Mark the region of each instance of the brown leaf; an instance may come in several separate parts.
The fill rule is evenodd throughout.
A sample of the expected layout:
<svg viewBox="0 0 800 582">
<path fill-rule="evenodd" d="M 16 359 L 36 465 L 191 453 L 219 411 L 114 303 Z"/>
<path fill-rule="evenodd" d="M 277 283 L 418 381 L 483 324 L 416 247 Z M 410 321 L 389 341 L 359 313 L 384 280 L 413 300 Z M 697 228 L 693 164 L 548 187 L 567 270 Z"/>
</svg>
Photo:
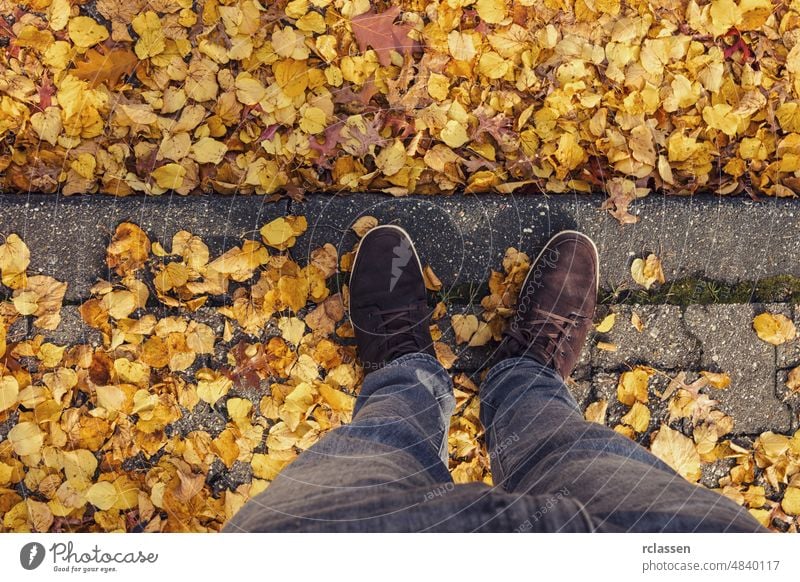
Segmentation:
<svg viewBox="0 0 800 582">
<path fill-rule="evenodd" d="M 403 54 L 408 54 L 413 50 L 415 43 L 408 35 L 413 29 L 411 25 L 393 23 L 400 14 L 400 6 L 393 6 L 384 12 L 377 15 L 373 10 L 355 17 L 350 22 L 361 52 L 365 52 L 371 46 L 378 55 L 379 62 L 384 66 L 391 66 L 391 51 L 395 50 Z"/>
<path fill-rule="evenodd" d="M 140 61 L 136 55 L 128 49 L 115 48 L 102 52 L 98 47 L 87 50 L 82 59 L 74 60 L 75 68 L 71 71 L 75 77 L 89 82 L 90 86 L 94 88 L 104 83 L 111 89 L 115 88 L 119 82 L 131 76 L 136 69 Z"/>
</svg>

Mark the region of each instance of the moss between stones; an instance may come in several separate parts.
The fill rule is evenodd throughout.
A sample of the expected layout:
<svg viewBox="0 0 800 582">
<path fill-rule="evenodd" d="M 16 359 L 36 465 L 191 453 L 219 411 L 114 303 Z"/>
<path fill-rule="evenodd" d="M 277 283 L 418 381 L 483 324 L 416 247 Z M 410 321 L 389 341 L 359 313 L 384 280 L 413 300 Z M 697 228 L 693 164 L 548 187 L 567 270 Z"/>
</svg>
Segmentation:
<svg viewBox="0 0 800 582">
<path fill-rule="evenodd" d="M 629 289 L 601 290 L 600 301 L 606 304 L 670 304 L 683 306 L 693 304 L 732 304 L 755 303 L 795 303 L 800 301 L 800 278 L 787 275 L 781 275 L 753 281 L 744 281 L 732 283 L 696 278 L 687 278 L 678 280 L 647 290 L 641 289 L 635 290 Z"/>
<path fill-rule="evenodd" d="M 600 289 L 599 302 L 603 304 L 643 304 L 647 305 L 668 304 L 683 306 L 697 304 L 793 303 L 800 302 L 800 278 L 787 275 L 781 275 L 754 281 L 745 281 L 730 283 L 698 278 L 684 278 L 649 289 L 631 289 L 624 285 L 614 289 Z M 442 291 L 437 298 L 453 304 L 477 304 L 488 292 L 488 286 L 484 283 L 465 283 Z"/>
</svg>

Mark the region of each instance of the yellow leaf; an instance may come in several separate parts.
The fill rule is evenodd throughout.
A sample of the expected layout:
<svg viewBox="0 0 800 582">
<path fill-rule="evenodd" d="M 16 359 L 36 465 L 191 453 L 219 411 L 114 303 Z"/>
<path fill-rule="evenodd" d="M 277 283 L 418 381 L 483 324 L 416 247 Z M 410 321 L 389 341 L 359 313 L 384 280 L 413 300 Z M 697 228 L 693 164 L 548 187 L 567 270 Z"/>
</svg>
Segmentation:
<svg viewBox="0 0 800 582">
<path fill-rule="evenodd" d="M 325 113 L 322 109 L 315 107 L 308 107 L 303 111 L 299 125 L 301 129 L 307 133 L 314 135 L 322 132 L 325 130 L 327 122 L 327 117 Z"/>
<path fill-rule="evenodd" d="M 569 132 L 561 135 L 555 155 L 559 165 L 557 176 L 563 178 L 572 170 L 584 163 L 587 157 L 586 152 L 580 144 L 575 134 Z"/>
<path fill-rule="evenodd" d="M 377 218 L 370 216 L 361 216 L 354 222 L 351 228 L 356 234 L 360 238 L 366 235 L 368 231 L 377 226 L 379 222 Z"/>
<path fill-rule="evenodd" d="M 639 284 L 648 289 L 655 283 L 663 284 L 665 279 L 660 259 L 655 254 L 650 254 L 645 260 L 638 258 L 634 260 L 631 266 L 631 274 L 634 280 Z"/>
<path fill-rule="evenodd" d="M 0 412 L 7 410 L 12 409 L 16 406 L 19 394 L 19 384 L 17 380 L 14 376 L 3 376 L 0 380 Z"/>
<path fill-rule="evenodd" d="M 68 34 L 70 38 L 77 47 L 84 48 L 88 48 L 106 40 L 109 36 L 108 30 L 93 19 L 86 16 L 78 16 L 70 20 L 68 27 Z"/>
<path fill-rule="evenodd" d="M 106 263 L 110 268 L 114 269 L 118 275 L 124 276 L 143 268 L 151 249 L 151 243 L 146 234 L 138 225 L 128 222 L 123 222 L 117 227 L 113 238 L 107 249 Z"/>
<path fill-rule="evenodd" d="M 616 317 L 616 313 L 611 313 L 604 318 L 596 327 L 596 331 L 599 333 L 606 333 L 610 331 L 613 327 L 615 323 Z"/>
<path fill-rule="evenodd" d="M 511 64 L 497 53 L 493 51 L 489 51 L 481 55 L 479 62 L 478 70 L 481 74 L 491 79 L 499 79 L 504 77 L 507 73 Z"/>
<path fill-rule="evenodd" d="M 30 293 L 36 296 L 36 308 L 33 313 L 36 317 L 33 324 L 41 329 L 56 330 L 61 321 L 60 311 L 67 288 L 67 284 L 58 281 L 51 277 L 43 275 L 36 275 L 28 278 L 24 290 L 15 290 L 15 296 Z"/>
<path fill-rule="evenodd" d="M 229 148 L 223 143 L 209 137 L 204 137 L 195 142 L 191 147 L 191 154 L 195 161 L 201 164 L 217 164 L 221 163 Z"/>
<path fill-rule="evenodd" d="M 95 387 L 95 391 L 97 398 L 97 405 L 106 410 L 113 412 L 125 412 L 126 393 L 119 387 L 114 385 L 103 385 Z"/>
<path fill-rule="evenodd" d="M 507 6 L 505 0 L 478 0 L 475 6 L 479 16 L 485 22 L 492 24 L 497 24 L 503 21 L 507 15 Z"/>
<path fill-rule="evenodd" d="M 54 521 L 54 516 L 51 510 L 47 504 L 43 502 L 36 501 L 32 499 L 27 499 L 26 502 L 29 520 L 34 530 L 38 532 L 47 532 Z"/>
<path fill-rule="evenodd" d="M 213 354 L 216 337 L 213 329 L 206 324 L 192 321 L 189 324 L 185 333 L 187 346 L 193 351 L 199 354 Z"/>
<path fill-rule="evenodd" d="M 604 425 L 608 406 L 608 403 L 604 398 L 588 405 L 585 411 L 584 416 L 587 421 L 599 423 Z"/>
<path fill-rule="evenodd" d="M 235 84 L 236 90 L 236 96 L 238 101 L 246 105 L 255 105 L 265 98 L 266 94 L 266 89 L 262 83 L 257 79 L 253 77 L 250 73 L 242 72 L 236 78 Z"/>
<path fill-rule="evenodd" d="M 447 344 L 440 342 L 434 342 L 434 350 L 438 360 L 445 369 L 450 369 L 456 361 L 457 357 L 452 350 Z"/>
<path fill-rule="evenodd" d="M 77 449 L 79 450 L 63 451 L 64 471 L 68 480 L 77 480 L 79 483 L 88 487 L 93 477 L 98 465 L 97 459 L 91 451 L 83 449 Z"/>
<path fill-rule="evenodd" d="M 706 371 L 701 371 L 701 375 L 708 380 L 708 383 L 713 387 L 717 389 L 724 389 L 730 386 L 731 382 L 730 376 L 726 373 L 717 373 Z"/>
<path fill-rule="evenodd" d="M 430 265 L 426 265 L 423 269 L 423 277 L 426 289 L 433 291 L 438 291 L 442 289 L 442 284 L 441 280 L 437 277 Z"/>
<path fill-rule="evenodd" d="M 111 509 L 117 501 L 118 497 L 117 491 L 113 484 L 107 481 L 103 481 L 94 484 L 85 493 L 86 499 L 94 506 L 104 511 Z"/>
<path fill-rule="evenodd" d="M 458 61 L 471 61 L 477 53 L 472 35 L 468 33 L 454 30 L 448 35 L 448 46 L 451 56 Z M 459 146 L 450 146 L 454 148 Z"/>
<path fill-rule="evenodd" d="M 286 459 L 279 457 L 258 453 L 253 455 L 251 463 L 253 470 L 253 475 L 260 479 L 273 480 L 283 468 L 289 463 L 290 459 Z"/>
<path fill-rule="evenodd" d="M 459 148 L 469 141 L 469 136 L 467 135 L 467 131 L 463 124 L 453 119 L 447 122 L 439 135 L 442 141 L 452 148 Z"/>
<path fill-rule="evenodd" d="M 731 137 L 736 135 L 739 122 L 739 117 L 732 113 L 733 109 L 730 105 L 722 103 L 711 106 L 706 106 L 703 110 L 703 120 L 707 123 L 708 127 L 719 130 Z"/>
<path fill-rule="evenodd" d="M 252 402 L 246 399 L 240 398 L 229 398 L 226 403 L 226 408 L 231 419 L 240 427 L 244 427 L 250 423 L 250 416 L 252 409 Z"/>
<path fill-rule="evenodd" d="M 302 320 L 296 317 L 283 317 L 278 320 L 278 327 L 281 331 L 281 337 L 282 337 L 291 344 L 297 346 L 305 333 L 306 325 Z"/>
<path fill-rule="evenodd" d="M 785 491 L 781 503 L 781 507 L 783 511 L 790 515 L 800 515 L 800 487 L 790 486 Z"/>
<path fill-rule="evenodd" d="M 334 411 L 342 413 L 352 413 L 354 407 L 355 401 L 354 397 L 340 390 L 338 390 L 326 384 L 319 384 L 317 388 L 322 398 Z"/>
<path fill-rule="evenodd" d="M 779 345 L 792 340 L 796 337 L 796 329 L 794 323 L 784 315 L 780 314 L 762 313 L 755 317 L 753 321 L 753 326 L 759 338 L 764 341 L 773 345 Z"/>
<path fill-rule="evenodd" d="M 150 372 L 150 367 L 140 361 L 132 361 L 126 358 L 119 358 L 114 361 L 114 369 L 118 375 L 120 380 L 124 382 L 146 387 L 149 386 Z"/>
<path fill-rule="evenodd" d="M 41 140 L 48 142 L 52 146 L 56 146 L 58 138 L 62 131 L 63 127 L 60 108 L 56 106 L 52 106 L 47 108 L 44 112 L 38 112 L 31 116 L 31 125 Z"/>
<path fill-rule="evenodd" d="M 118 290 L 104 295 L 101 304 L 111 317 L 118 319 L 127 318 L 136 308 L 136 297 L 131 291 L 125 290 Z"/>
<path fill-rule="evenodd" d="M 449 93 L 450 81 L 447 76 L 437 73 L 432 72 L 429 77 L 427 87 L 428 92 L 430 96 L 438 101 L 442 101 L 446 99 Z"/>
<path fill-rule="evenodd" d="M 19 289 L 25 285 L 25 279 L 24 274 L 30 262 L 30 252 L 26 245 L 18 235 L 12 233 L 6 239 L 4 244 L 0 245 L 0 271 L 2 271 L 2 283 L 7 286 L 13 289 Z"/>
<path fill-rule="evenodd" d="M 166 50 L 166 41 L 161 21 L 156 13 L 152 11 L 141 13 L 132 20 L 131 25 L 135 32 L 140 36 L 134 48 L 136 55 L 142 60 L 159 55 Z"/>
<path fill-rule="evenodd" d="M 647 404 L 648 398 L 648 382 L 653 372 L 651 368 L 641 366 L 637 366 L 632 370 L 623 372 L 620 377 L 617 390 L 617 396 L 619 401 L 625 405 L 632 406 L 636 401 Z"/>
<path fill-rule="evenodd" d="M 12 446 L 15 453 L 20 456 L 33 455 L 41 452 L 42 447 L 44 440 L 44 434 L 35 422 L 20 422 L 13 427 L 9 432 L 7 437 Z"/>
<path fill-rule="evenodd" d="M 794 393 L 800 392 L 800 365 L 791 370 L 788 375 L 785 383 L 788 389 Z"/>
<path fill-rule="evenodd" d="M 32 291 L 21 291 L 14 293 L 13 302 L 15 308 L 20 315 L 32 315 L 38 308 L 38 295 Z"/>
<path fill-rule="evenodd" d="M 630 410 L 621 418 L 621 422 L 633 428 L 636 432 L 641 433 L 645 432 L 649 426 L 651 415 L 650 411 L 647 406 L 644 405 L 639 402 L 634 402 L 634 403 Z"/>
<path fill-rule="evenodd" d="M 186 174 L 186 170 L 183 166 L 176 163 L 168 163 L 154 170 L 151 175 L 159 187 L 168 190 L 175 190 L 179 188 L 183 185 L 184 178 Z"/>
<path fill-rule="evenodd" d="M 296 237 L 304 233 L 307 228 L 307 222 L 304 216 L 288 216 L 278 218 L 263 226 L 259 231 L 265 244 L 279 250 L 285 250 L 295 245 Z"/>
<path fill-rule="evenodd" d="M 62 30 L 67 26 L 70 16 L 71 8 L 69 0 L 53 0 L 48 9 L 48 19 L 49 27 L 54 31 L 58 31 Z"/>
<path fill-rule="evenodd" d="M 398 173 L 404 166 L 407 158 L 405 148 L 401 140 L 395 139 L 391 145 L 382 149 L 375 160 L 377 168 L 383 172 L 387 176 L 392 176 Z"/>
<path fill-rule="evenodd" d="M 201 400 L 213 405 L 221 398 L 226 395 L 233 385 L 233 381 L 221 374 L 213 373 L 202 374 L 198 371 L 197 393 Z"/>
<path fill-rule="evenodd" d="M 700 457 L 692 440 L 663 423 L 650 447 L 651 452 L 662 460 L 690 482 L 697 482 L 701 476 Z"/>
<path fill-rule="evenodd" d="M 732 0 L 712 0 L 709 14 L 711 19 L 710 28 L 710 32 L 715 36 L 719 36 L 727 33 L 730 29 L 739 25 L 742 15 L 739 6 Z"/>
<path fill-rule="evenodd" d="M 742 20 L 738 27 L 739 31 L 747 31 L 756 30 L 762 27 L 773 12 L 773 6 L 771 0 L 742 0 L 739 4 L 739 8 L 742 14 Z"/>
<path fill-rule="evenodd" d="M 451 321 L 455 334 L 456 344 L 468 343 L 477 330 L 479 322 L 476 316 L 471 314 L 466 315 L 459 314 L 452 316 Z"/>
<path fill-rule="evenodd" d="M 492 329 L 488 323 L 482 321 L 478 323 L 478 328 L 469 341 L 468 346 L 471 347 L 478 347 L 486 345 L 493 337 Z"/>
</svg>

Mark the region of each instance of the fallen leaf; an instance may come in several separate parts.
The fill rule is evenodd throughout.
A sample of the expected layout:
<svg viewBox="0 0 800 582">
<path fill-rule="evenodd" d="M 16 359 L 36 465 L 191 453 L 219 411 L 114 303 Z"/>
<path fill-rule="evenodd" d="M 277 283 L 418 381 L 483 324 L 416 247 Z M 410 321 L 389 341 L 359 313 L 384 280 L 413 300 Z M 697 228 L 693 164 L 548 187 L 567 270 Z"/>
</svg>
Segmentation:
<svg viewBox="0 0 800 582">
<path fill-rule="evenodd" d="M 599 333 L 606 333 L 610 331 L 613 327 L 615 323 L 616 317 L 616 313 L 611 313 L 604 318 L 600 323 L 595 326 L 595 330 Z"/>
<path fill-rule="evenodd" d="M 731 377 L 726 373 L 718 373 L 706 371 L 701 371 L 700 373 L 708 382 L 708 384 L 717 389 L 724 389 L 729 387 L 731 383 Z"/>
<path fill-rule="evenodd" d="M 400 14 L 400 7 L 394 6 L 378 15 L 371 9 L 367 12 L 351 19 L 350 23 L 361 52 L 365 52 L 370 47 L 374 48 L 380 62 L 384 66 L 391 65 L 391 52 L 396 51 L 402 54 L 408 54 L 414 49 L 414 41 L 408 36 L 413 27 L 403 24 L 395 24 L 395 20 Z"/>
<path fill-rule="evenodd" d="M 354 222 L 351 228 L 356 234 L 359 238 L 363 238 L 370 230 L 374 228 L 379 224 L 377 218 L 370 216 L 361 216 Z"/>
<path fill-rule="evenodd" d="M 649 254 L 646 259 L 636 258 L 631 265 L 631 274 L 634 280 L 640 285 L 649 290 L 654 283 L 664 284 L 665 279 L 660 259 L 655 254 Z"/>
<path fill-rule="evenodd" d="M 700 457 L 692 440 L 666 425 L 662 424 L 651 444 L 650 451 L 671 467 L 679 474 L 689 481 L 694 482 L 698 481 L 701 475 L 700 462 Z"/>
<path fill-rule="evenodd" d="M 588 405 L 585 411 L 584 416 L 587 421 L 594 422 L 601 424 L 605 424 L 608 405 L 608 403 L 604 398 Z"/>
<path fill-rule="evenodd" d="M 620 402 L 628 406 L 632 406 L 636 401 L 646 404 L 648 400 L 648 386 L 649 380 L 653 373 L 651 368 L 641 366 L 637 366 L 632 370 L 623 372 L 620 377 L 617 389 L 617 397 Z"/>
<path fill-rule="evenodd" d="M 760 339 L 773 345 L 780 345 L 796 338 L 796 329 L 794 323 L 788 318 L 781 314 L 762 313 L 756 316 L 753 321 L 753 327 Z"/>
</svg>

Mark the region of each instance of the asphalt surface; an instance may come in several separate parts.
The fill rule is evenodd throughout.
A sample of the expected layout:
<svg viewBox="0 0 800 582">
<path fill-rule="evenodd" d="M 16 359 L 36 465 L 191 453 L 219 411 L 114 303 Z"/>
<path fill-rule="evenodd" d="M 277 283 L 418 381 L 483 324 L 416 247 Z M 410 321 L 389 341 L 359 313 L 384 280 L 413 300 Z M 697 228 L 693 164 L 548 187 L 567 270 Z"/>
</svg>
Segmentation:
<svg viewBox="0 0 800 582">
<path fill-rule="evenodd" d="M 637 224 L 622 226 L 600 208 L 602 196 L 523 197 L 465 195 L 401 198 L 364 194 L 345 196 L 315 196 L 303 202 L 269 202 L 257 196 L 159 197 L 65 197 L 54 195 L 0 195 L 0 234 L 18 233 L 31 249 L 30 273 L 43 273 L 69 283 L 60 328 L 44 335 L 55 343 L 100 343 L 99 334 L 82 323 L 76 306 L 88 297 L 91 284 L 109 275 L 104 259 L 106 247 L 118 223 L 129 220 L 138 224 L 154 239 L 168 247 L 174 232 L 184 229 L 202 237 L 215 256 L 246 238 L 258 238 L 259 227 L 282 214 L 305 215 L 310 227 L 290 252 L 301 264 L 312 250 L 328 242 L 347 253 L 357 240 L 350 227 L 359 216 L 372 215 L 384 223 L 398 223 L 410 232 L 420 253 L 444 284 L 443 295 L 459 292 L 450 314 L 473 311 L 463 292 L 486 282 L 492 269 L 499 269 L 505 249 L 512 246 L 534 255 L 552 234 L 564 229 L 583 230 L 597 242 L 601 259 L 601 286 L 608 290 L 631 285 L 630 266 L 633 259 L 655 252 L 662 260 L 667 281 L 690 276 L 732 283 L 779 275 L 800 276 L 798 207 L 792 201 L 771 199 L 756 203 L 742 199 L 649 197 L 633 204 L 631 211 L 641 219 Z M 614 399 L 618 374 L 636 364 L 650 365 L 665 372 L 664 378 L 687 370 L 690 381 L 701 370 L 724 371 L 732 376 L 732 387 L 713 392 L 722 409 L 734 417 L 737 434 L 754 435 L 765 430 L 785 432 L 799 428 L 800 396 L 790 394 L 783 383 L 789 370 L 800 364 L 800 339 L 775 349 L 757 338 L 750 325 L 755 314 L 766 310 L 791 316 L 800 327 L 800 316 L 790 304 L 764 305 L 747 303 L 727 305 L 610 305 L 602 310 L 617 312 L 617 323 L 610 332 L 590 338 L 572 382 L 573 393 L 584 404 L 603 397 Z M 490 356 L 492 347 L 467 350 L 454 344 L 449 318 L 440 322 L 445 338 L 460 357 L 454 369 L 476 374 Z M 42 332 L 25 320 L 15 325 L 10 338 Z M 629 323 L 633 311 L 646 323 L 641 333 Z M 616 351 L 599 350 L 597 341 L 614 344 Z"/>
</svg>

